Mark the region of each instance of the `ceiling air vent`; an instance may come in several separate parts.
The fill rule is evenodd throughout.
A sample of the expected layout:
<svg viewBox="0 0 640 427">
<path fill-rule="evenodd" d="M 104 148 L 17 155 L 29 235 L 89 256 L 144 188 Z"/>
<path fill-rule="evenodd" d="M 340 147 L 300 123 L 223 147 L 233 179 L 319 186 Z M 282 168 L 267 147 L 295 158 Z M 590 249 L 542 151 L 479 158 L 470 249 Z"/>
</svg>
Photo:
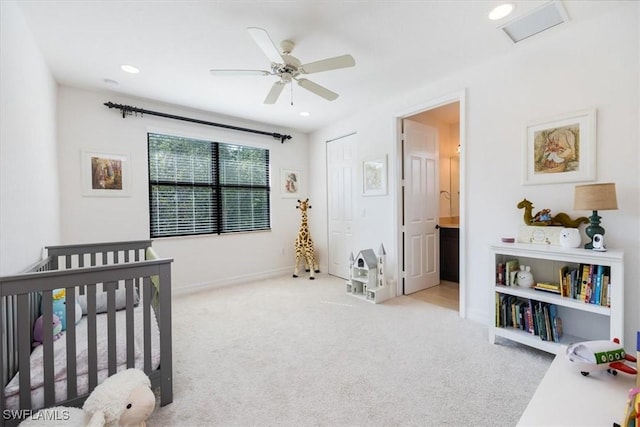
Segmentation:
<svg viewBox="0 0 640 427">
<path fill-rule="evenodd" d="M 553 1 L 535 9 L 527 14 L 511 21 L 499 28 L 515 43 L 519 42 L 531 36 L 568 21 L 568 16 L 561 2 L 559 1 Z"/>
</svg>

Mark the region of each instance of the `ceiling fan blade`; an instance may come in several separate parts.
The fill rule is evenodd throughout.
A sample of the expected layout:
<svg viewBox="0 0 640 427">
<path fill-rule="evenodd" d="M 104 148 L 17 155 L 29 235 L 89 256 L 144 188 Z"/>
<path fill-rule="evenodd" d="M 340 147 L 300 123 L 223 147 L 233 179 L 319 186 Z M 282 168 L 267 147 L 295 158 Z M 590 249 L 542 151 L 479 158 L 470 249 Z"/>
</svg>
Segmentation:
<svg viewBox="0 0 640 427">
<path fill-rule="evenodd" d="M 278 82 L 275 82 L 267 96 L 264 101 L 264 104 L 273 104 L 276 102 L 280 95 L 283 90 L 286 83 L 285 83 L 281 81 L 276 81 Z"/>
<path fill-rule="evenodd" d="M 273 74 L 269 71 L 263 70 L 244 70 L 222 69 L 211 69 L 210 73 L 215 76 L 265 76 Z"/>
<path fill-rule="evenodd" d="M 308 74 L 344 68 L 351 67 L 355 65 L 355 59 L 350 55 L 343 55 L 339 56 L 301 65 L 299 68 L 299 71 L 304 74 Z"/>
<path fill-rule="evenodd" d="M 303 78 L 297 80 L 299 85 L 315 94 L 324 98 L 330 101 L 337 99 L 339 95 L 337 93 L 333 92 L 328 89 L 309 80 Z"/>
<path fill-rule="evenodd" d="M 274 44 L 266 30 L 261 28 L 253 27 L 249 27 L 248 30 L 250 34 L 256 43 L 272 63 L 284 63 L 283 59 L 279 51 Z"/>
</svg>

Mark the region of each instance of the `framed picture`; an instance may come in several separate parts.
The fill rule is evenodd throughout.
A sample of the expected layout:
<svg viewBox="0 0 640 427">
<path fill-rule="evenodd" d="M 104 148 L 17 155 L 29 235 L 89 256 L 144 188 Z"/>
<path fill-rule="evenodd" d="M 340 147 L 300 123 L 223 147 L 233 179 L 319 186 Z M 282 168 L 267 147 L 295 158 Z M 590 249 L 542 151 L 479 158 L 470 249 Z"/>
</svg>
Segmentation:
<svg viewBox="0 0 640 427">
<path fill-rule="evenodd" d="M 588 109 L 526 124 L 522 150 L 522 185 L 594 181 L 596 177 L 596 109 Z"/>
<path fill-rule="evenodd" d="M 281 190 L 281 194 L 283 198 L 298 198 L 300 195 L 300 186 L 301 182 L 300 171 L 296 170 L 288 169 L 281 169 L 281 181 L 280 186 Z"/>
<path fill-rule="evenodd" d="M 377 158 L 363 161 L 363 195 L 368 196 L 387 195 L 387 166 L 386 155 L 381 158 Z"/>
<path fill-rule="evenodd" d="M 112 154 L 83 151 L 81 160 L 82 162 L 82 182 L 83 196 L 112 197 L 128 197 L 130 194 L 130 167 L 129 156 L 125 154 Z"/>
</svg>

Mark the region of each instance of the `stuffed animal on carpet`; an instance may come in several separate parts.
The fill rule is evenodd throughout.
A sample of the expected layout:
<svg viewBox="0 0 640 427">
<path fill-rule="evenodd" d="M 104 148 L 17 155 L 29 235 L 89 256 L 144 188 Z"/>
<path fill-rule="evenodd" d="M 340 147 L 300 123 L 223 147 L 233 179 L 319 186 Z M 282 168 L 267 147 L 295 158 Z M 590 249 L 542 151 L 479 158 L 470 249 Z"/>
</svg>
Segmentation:
<svg viewBox="0 0 640 427">
<path fill-rule="evenodd" d="M 150 387 L 151 383 L 147 375 L 142 370 L 131 368 L 120 372 L 108 378 L 96 387 L 85 402 L 82 409 L 62 406 L 43 409 L 24 420 L 19 426 L 24 427 L 51 426 L 57 425 L 91 427 L 146 427 L 146 421 L 154 409 L 156 403 L 155 396 Z"/>
<path fill-rule="evenodd" d="M 43 326 L 44 318 L 41 314 L 41 316 L 37 318 L 34 324 L 33 335 L 33 347 L 37 347 L 37 346 L 42 344 L 44 335 Z M 52 315 L 53 323 L 53 340 L 59 339 L 62 334 L 62 326 L 59 317 L 55 314 Z"/>
</svg>

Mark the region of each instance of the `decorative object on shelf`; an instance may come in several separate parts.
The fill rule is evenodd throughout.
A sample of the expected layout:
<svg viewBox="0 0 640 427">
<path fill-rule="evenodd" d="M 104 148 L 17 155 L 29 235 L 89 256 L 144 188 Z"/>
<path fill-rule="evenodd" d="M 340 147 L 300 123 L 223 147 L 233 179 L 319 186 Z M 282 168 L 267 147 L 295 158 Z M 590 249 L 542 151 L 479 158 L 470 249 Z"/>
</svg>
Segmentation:
<svg viewBox="0 0 640 427">
<path fill-rule="evenodd" d="M 582 223 L 587 224 L 590 220 L 585 217 L 580 217 L 574 220 L 573 220 L 565 213 L 559 213 L 553 216 L 551 214 L 549 209 L 544 209 L 533 215 L 533 203 L 525 198 L 517 204 L 518 209 L 524 209 L 524 213 L 523 220 L 526 226 L 562 226 L 570 228 L 576 228 Z"/>
<path fill-rule="evenodd" d="M 596 109 L 588 109 L 533 122 L 526 124 L 522 150 L 522 185 L 567 182 L 594 181 L 596 172 Z"/>
<path fill-rule="evenodd" d="M 629 392 L 625 414 L 622 426 L 627 427 L 640 427 L 640 386 L 637 387 L 631 389 Z M 613 423 L 614 427 L 621 427 L 618 423 Z"/>
<path fill-rule="evenodd" d="M 573 344 L 567 347 L 566 356 L 580 371 L 583 376 L 587 376 L 590 372 L 606 370 L 614 375 L 619 371 L 633 375 L 637 375 L 637 370 L 624 361 L 637 362 L 636 357 L 627 354 L 617 337 L 610 341 L 604 340 L 587 341 Z"/>
<path fill-rule="evenodd" d="M 368 301 L 378 303 L 390 298 L 393 291 L 392 287 L 387 285 L 385 276 L 386 252 L 383 245 L 381 244 L 377 254 L 371 249 L 366 249 L 359 252 L 354 259 L 353 253 L 350 253 L 349 260 L 349 278 L 346 283 L 346 292 L 352 295 L 364 297 Z"/>
<path fill-rule="evenodd" d="M 562 228 L 560 231 L 559 238 L 560 246 L 567 248 L 576 248 L 580 246 L 582 242 L 579 230 L 576 228 Z"/>
<path fill-rule="evenodd" d="M 589 219 L 589 226 L 586 227 L 585 231 L 590 241 L 584 245 L 585 249 L 594 249 L 600 251 L 606 250 L 603 243 L 604 228 L 600 224 L 601 217 L 597 215 L 599 210 L 618 210 L 615 183 L 597 183 L 599 184 L 579 185 L 575 186 L 574 205 L 574 210 L 591 210 L 592 214 Z M 596 235 L 600 235 L 597 242 L 594 241 Z"/>
<path fill-rule="evenodd" d="M 307 210 L 313 207 L 308 203 L 309 199 L 308 198 L 303 201 L 298 200 L 298 205 L 295 207 L 301 211 L 301 223 L 299 231 L 295 241 L 295 253 L 296 253 L 293 277 L 298 277 L 300 261 L 306 262 L 306 271 L 310 272 L 309 279 L 314 281 L 314 272 L 318 274 L 319 270 L 318 264 L 315 253 L 313 241 L 308 228 L 308 221 Z"/>
<path fill-rule="evenodd" d="M 516 282 L 518 286 L 522 287 L 531 288 L 534 284 L 534 280 L 533 276 L 531 272 L 530 266 L 521 265 L 519 270 L 517 274 L 517 278 Z"/>
<path fill-rule="evenodd" d="M 520 225 L 517 241 L 521 243 L 543 244 L 556 246 L 559 245 L 559 238 L 561 227 L 535 226 Z"/>
</svg>

